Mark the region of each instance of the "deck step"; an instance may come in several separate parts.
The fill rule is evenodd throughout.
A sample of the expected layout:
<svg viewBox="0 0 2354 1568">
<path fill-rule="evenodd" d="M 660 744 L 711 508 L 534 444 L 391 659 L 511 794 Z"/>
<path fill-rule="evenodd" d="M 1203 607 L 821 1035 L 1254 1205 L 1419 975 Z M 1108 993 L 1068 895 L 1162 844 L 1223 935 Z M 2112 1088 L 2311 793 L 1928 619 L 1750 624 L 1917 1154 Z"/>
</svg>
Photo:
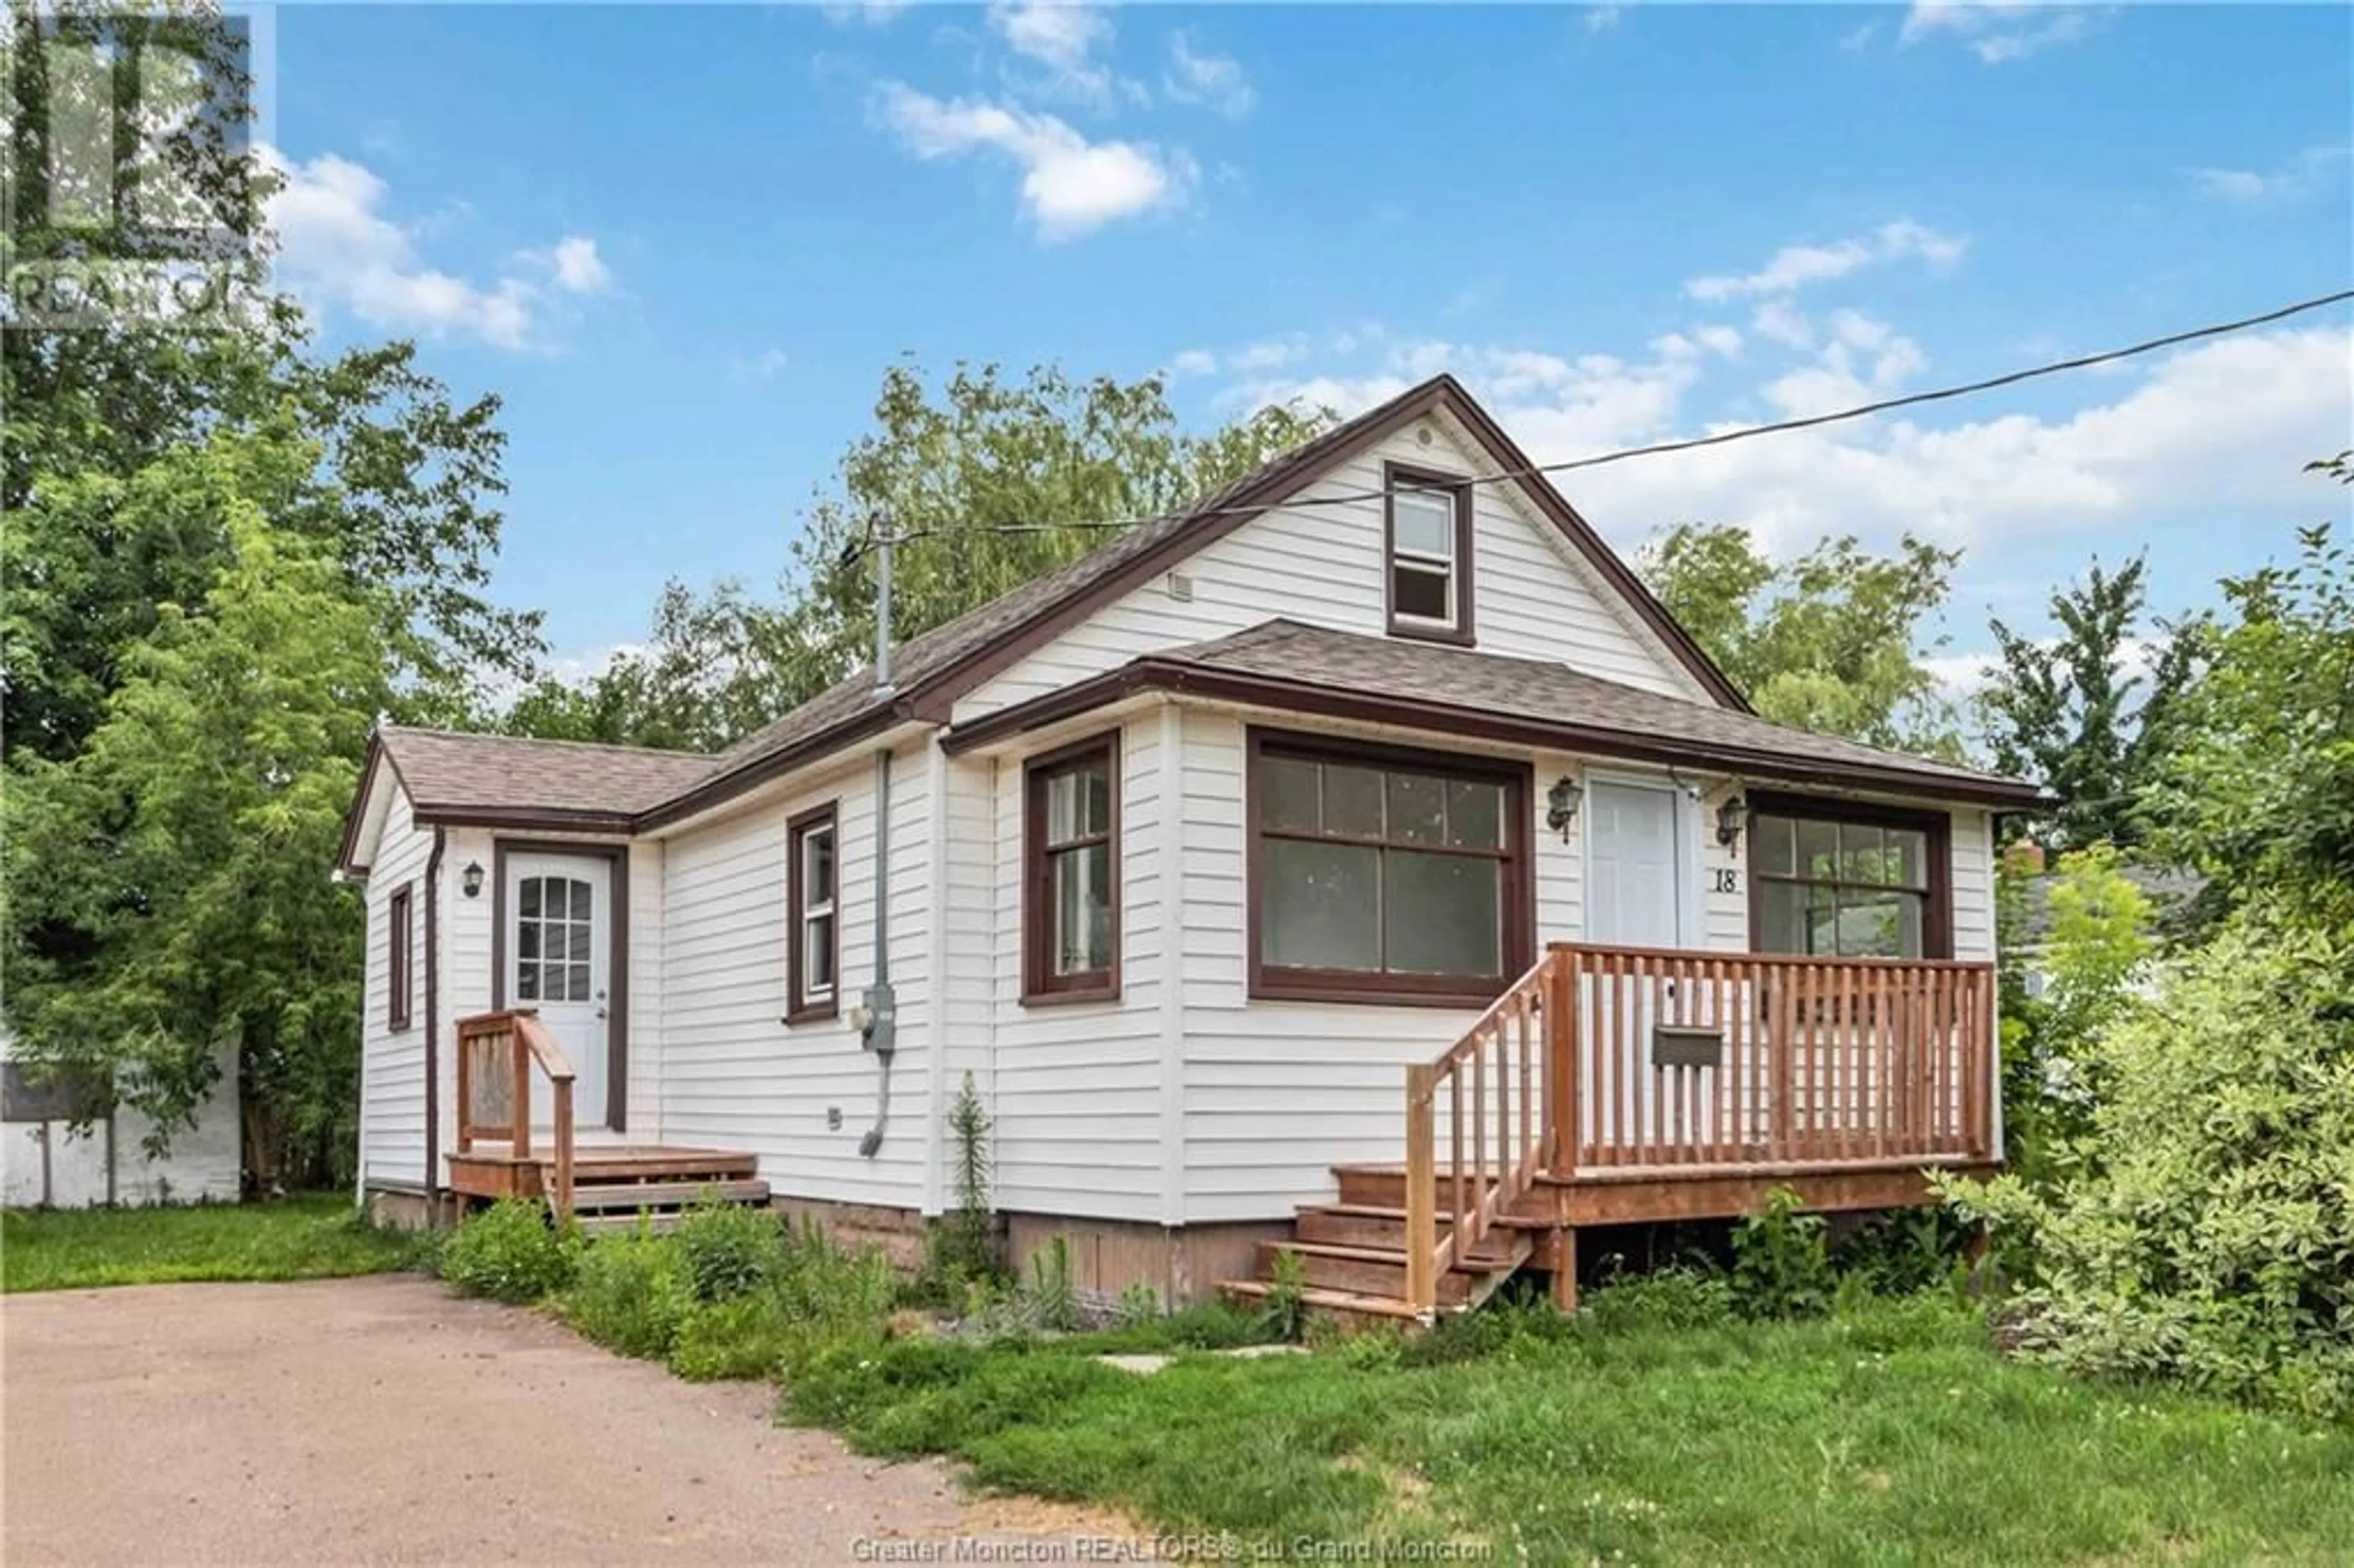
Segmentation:
<svg viewBox="0 0 2354 1568">
<path fill-rule="evenodd" d="M 1260 1280 L 1275 1280 L 1278 1256 L 1288 1253 L 1299 1257 L 1303 1286 L 1367 1297 L 1385 1297 L 1403 1301 L 1407 1294 L 1407 1259 L 1404 1251 L 1388 1251 L 1288 1241 L 1260 1244 L 1257 1272 Z M 1437 1279 L 1438 1304 L 1447 1308 L 1467 1302 L 1473 1293 L 1475 1277 L 1459 1268 L 1441 1271 Z"/>
<path fill-rule="evenodd" d="M 758 1156 L 748 1152 L 710 1150 L 630 1149 L 596 1150 L 585 1149 L 576 1151 L 574 1175 L 576 1191 L 590 1186 L 662 1180 L 722 1181 L 751 1179 L 758 1174 Z"/>
<path fill-rule="evenodd" d="M 576 1185 L 573 1206 L 577 1214 L 686 1208 L 706 1202 L 751 1206 L 766 1206 L 771 1194 L 768 1182 L 758 1180 L 712 1181 L 677 1180 L 628 1183 Z"/>
<path fill-rule="evenodd" d="M 1296 1213 L 1294 1234 L 1302 1242 L 1404 1252 L 1406 1213 L 1401 1208 L 1370 1205 L 1305 1205 Z M 1468 1262 L 1509 1262 L 1515 1243 L 1500 1227 L 1474 1245 Z M 1443 1241 L 1451 1228 L 1450 1219 L 1443 1216 L 1437 1220 L 1437 1235 Z"/>
<path fill-rule="evenodd" d="M 1302 1289 L 1299 1299 L 1310 1310 L 1329 1314 L 1346 1321 L 1351 1319 L 1414 1321 L 1419 1317 L 1406 1302 L 1394 1297 L 1367 1296 L 1345 1291 L 1310 1287 Z M 1265 1300 L 1274 1287 L 1263 1280 L 1226 1282 L 1219 1287 L 1227 1297 L 1239 1300 Z"/>
</svg>

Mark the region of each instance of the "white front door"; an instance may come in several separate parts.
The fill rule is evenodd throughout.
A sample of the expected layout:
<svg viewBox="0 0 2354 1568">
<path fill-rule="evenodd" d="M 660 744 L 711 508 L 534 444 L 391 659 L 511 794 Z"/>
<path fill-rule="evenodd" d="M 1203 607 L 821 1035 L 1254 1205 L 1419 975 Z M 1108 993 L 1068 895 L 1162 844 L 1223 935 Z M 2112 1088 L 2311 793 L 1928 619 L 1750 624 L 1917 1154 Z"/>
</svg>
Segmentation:
<svg viewBox="0 0 2354 1568">
<path fill-rule="evenodd" d="M 1586 790 L 1586 867 L 1585 917 L 1587 940 L 1599 944 L 1669 948 L 1680 946 L 1682 889 L 1678 865 L 1676 791 L 1670 787 L 1595 780 Z"/>
<path fill-rule="evenodd" d="M 510 1006 L 536 1009 L 575 1070 L 574 1117 L 578 1128 L 601 1127 L 609 1124 L 609 978 L 611 925 L 610 863 L 602 857 L 532 853 L 510 854 L 506 860 L 504 952 L 508 969 L 504 989 Z M 535 1119 L 546 1120 L 546 1107 L 535 1091 Z"/>
<path fill-rule="evenodd" d="M 1590 780 L 1585 798 L 1585 924 L 1588 941 L 1611 946 L 1667 949 L 1682 947 L 1684 892 L 1680 868 L 1678 794 L 1671 785 Z M 1640 1128 L 1654 1125 L 1659 1110 L 1660 1077 L 1650 1063 L 1649 1041 L 1661 1002 L 1672 1006 L 1672 981 L 1665 998 L 1647 987 L 1613 988 L 1591 997 L 1584 1039 L 1619 1041 L 1621 1055 L 1600 1073 L 1591 1057 L 1582 1064 L 1579 1101 L 1589 1109 L 1586 1134 L 1599 1142 L 1625 1145 L 1638 1140 Z M 1619 1010 L 1632 1010 L 1633 1019 L 1617 1017 Z"/>
</svg>

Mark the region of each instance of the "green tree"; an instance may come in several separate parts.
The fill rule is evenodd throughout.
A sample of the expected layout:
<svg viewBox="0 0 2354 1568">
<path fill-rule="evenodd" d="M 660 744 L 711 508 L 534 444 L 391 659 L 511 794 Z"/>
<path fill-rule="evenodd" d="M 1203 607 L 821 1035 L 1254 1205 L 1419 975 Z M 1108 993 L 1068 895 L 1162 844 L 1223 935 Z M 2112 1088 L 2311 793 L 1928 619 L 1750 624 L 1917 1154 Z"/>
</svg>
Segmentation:
<svg viewBox="0 0 2354 1568">
<path fill-rule="evenodd" d="M 2059 848 L 2103 842 L 2132 845 L 2142 836 L 2136 802 L 2155 762 L 2173 742 L 2178 698 L 2197 671 L 2206 641 L 2203 620 L 2158 626 L 2158 651 L 2147 679 L 2131 673 L 2131 660 L 2146 627 L 2146 564 L 2137 556 L 2112 575 L 2094 564 L 2082 581 L 2054 591 L 2049 604 L 2058 635 L 2043 641 L 2020 635 L 1999 619 L 1990 623 L 2001 661 L 1995 678 L 1978 698 L 1979 711 L 1996 765 L 2005 772 L 2031 778 L 2059 792 L 2063 801 L 2037 836 Z"/>
<path fill-rule="evenodd" d="M 873 526 L 882 517 L 902 540 L 894 562 L 894 633 L 902 642 L 1065 565 L 1111 537 L 1102 520 L 1159 515 L 1229 482 L 1330 426 L 1331 413 L 1269 407 L 1200 437 L 1182 432 L 1159 378 L 1077 380 L 1044 366 L 1015 381 L 993 366 L 961 367 L 936 387 L 913 365 L 886 371 L 872 429 L 848 445 L 831 491 L 815 499 L 771 604 L 730 582 L 700 598 L 675 582 L 663 592 L 652 645 L 576 687 L 545 680 L 525 695 L 506 722 L 519 732 L 642 744 L 705 747 L 729 742 L 834 683 L 872 657 L 875 595 Z"/>
<path fill-rule="evenodd" d="M 1851 536 L 1828 539 L 1803 556 L 1781 563 L 1767 558 L 1738 525 L 1682 524 L 1645 546 L 1638 565 L 1649 586 L 1766 717 L 1781 724 L 1900 749 L 1952 757 L 1961 751 L 1956 715 L 1924 658 L 1946 640 L 1926 635 L 1944 604 L 1959 552 L 1940 549 L 1907 534 L 1890 556 L 1872 556 Z"/>
<path fill-rule="evenodd" d="M 26 1057 L 111 1082 L 122 1101 L 156 1120 L 162 1147 L 211 1096 L 224 1055 L 234 1062 L 247 1111 L 246 1158 L 259 1178 L 336 1176 L 348 1165 L 356 1104 L 361 913 L 355 899 L 327 881 L 369 725 L 387 699 L 386 606 L 314 539 L 270 520 L 309 506 L 320 448 L 297 437 L 291 420 L 165 453 L 126 482 L 103 474 L 43 484 L 36 508 L 110 516 L 153 535 L 199 526 L 228 540 L 228 559 L 199 599 L 158 606 L 154 629 L 121 651 L 122 675 L 88 741 L 67 759 L 22 758 L 5 800 L 11 1024 Z"/>
<path fill-rule="evenodd" d="M 150 8 L 11 2 L 3 59 L 15 111 L 6 123 L 12 221 L 0 228 L 0 270 L 20 291 L 48 264 L 142 261 L 143 242 L 133 230 L 50 224 L 53 168 L 47 127 L 79 113 L 108 111 L 88 78 L 50 74 L 55 59 L 79 55 L 110 61 L 109 100 L 179 126 L 161 141 L 117 134 L 111 178 L 117 190 L 154 190 L 156 165 L 171 168 L 190 203 L 229 238 L 214 260 L 234 307 L 194 312 L 136 291 L 117 294 L 98 323 L 62 331 L 15 321 L 0 333 L 0 508 L 8 515 L 9 584 L 0 623 L 0 697 L 9 718 L 0 747 L 7 758 L 72 757 L 96 726 L 122 673 L 122 651 L 154 629 L 158 605 L 198 600 L 230 553 L 227 536 L 184 514 L 130 518 L 77 506 L 71 532 L 52 526 L 64 514 L 34 505 L 43 487 L 105 474 L 126 482 L 175 448 L 293 414 L 335 499 L 279 522 L 309 532 L 355 581 L 384 588 L 396 710 L 403 717 L 448 723 L 464 710 L 480 678 L 523 675 L 538 648 L 537 618 L 493 605 L 485 589 L 498 536 L 503 445 L 495 397 L 458 403 L 400 342 L 321 359 L 310 352 L 302 311 L 268 288 L 271 242 L 261 215 L 276 177 L 239 139 L 250 101 L 232 35 L 211 6 L 189 4 Z M 141 52 L 167 48 L 208 60 L 201 113 L 181 113 L 196 89 Z"/>
<path fill-rule="evenodd" d="M 2181 694 L 2171 727 L 2174 740 L 2144 795 L 2153 849 L 2164 860 L 2197 869 L 2211 880 L 2204 903 L 2210 915 L 2250 902 L 2301 915 L 2332 929 L 2354 929 L 2354 576 L 2349 553 L 2326 524 L 2300 530 L 2297 561 L 2222 581 L 2226 608 L 2210 634 L 2211 656 Z"/>
</svg>

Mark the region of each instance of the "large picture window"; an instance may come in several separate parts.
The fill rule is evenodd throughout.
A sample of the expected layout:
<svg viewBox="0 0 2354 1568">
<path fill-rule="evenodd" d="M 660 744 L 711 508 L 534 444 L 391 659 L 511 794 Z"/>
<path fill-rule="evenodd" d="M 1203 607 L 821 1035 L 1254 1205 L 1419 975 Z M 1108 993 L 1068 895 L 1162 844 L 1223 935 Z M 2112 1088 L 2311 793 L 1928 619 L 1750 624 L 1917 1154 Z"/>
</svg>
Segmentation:
<svg viewBox="0 0 2354 1568">
<path fill-rule="evenodd" d="M 1776 797 L 1753 801 L 1750 832 L 1750 869 L 1755 894 L 1754 924 L 1757 951 L 1846 958 L 1944 958 L 1951 955 L 1946 909 L 1947 821 L 1936 814 L 1850 803 Z"/>
<path fill-rule="evenodd" d="M 1385 520 L 1388 629 L 1392 634 L 1465 644 L 1472 643 L 1473 511 L 1470 489 L 1460 477 L 1393 464 L 1385 470 Z"/>
<path fill-rule="evenodd" d="M 1025 846 L 1024 991 L 1029 1001 L 1109 998 L 1119 990 L 1119 874 L 1118 746 L 1114 736 L 1105 736 L 1034 760 L 1025 768 Z"/>
<path fill-rule="evenodd" d="M 1468 758 L 1254 732 L 1251 748 L 1252 990 L 1256 996 L 1309 1000 L 1484 1002 L 1531 963 L 1527 848 L 1527 777 L 1524 769 Z"/>
<path fill-rule="evenodd" d="M 836 807 L 831 803 L 791 819 L 788 828 L 788 926 L 790 948 L 788 980 L 788 1023 L 835 1018 L 838 1009 L 840 855 Z"/>
</svg>

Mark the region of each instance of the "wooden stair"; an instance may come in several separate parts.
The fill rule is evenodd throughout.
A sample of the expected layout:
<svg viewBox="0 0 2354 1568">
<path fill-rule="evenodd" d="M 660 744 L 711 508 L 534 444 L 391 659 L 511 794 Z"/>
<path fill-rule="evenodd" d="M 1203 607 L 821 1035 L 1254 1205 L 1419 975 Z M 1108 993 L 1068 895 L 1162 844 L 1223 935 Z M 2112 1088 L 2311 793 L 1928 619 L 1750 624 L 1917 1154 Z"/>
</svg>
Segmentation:
<svg viewBox="0 0 2354 1568">
<path fill-rule="evenodd" d="M 770 1186 L 758 1176 L 758 1155 L 746 1151 L 659 1146 L 588 1146 L 574 1151 L 572 1209 L 578 1225 L 588 1234 L 673 1229 L 688 1210 L 705 1201 L 764 1209 L 770 1202 Z M 546 1197 L 552 1186 L 553 1156 L 536 1150 L 518 1158 L 503 1147 L 478 1144 L 464 1153 L 450 1155 L 453 1187 L 474 1196 Z"/>
<path fill-rule="evenodd" d="M 1299 1260 L 1302 1304 L 1345 1329 L 1387 1321 L 1418 1322 L 1420 1316 L 1408 1299 L 1405 1172 L 1400 1167 L 1335 1166 L 1338 1202 L 1299 1206 L 1295 1213 L 1292 1239 L 1259 1245 L 1254 1278 L 1222 1284 L 1223 1292 L 1235 1300 L 1266 1300 L 1275 1289 L 1278 1260 L 1288 1255 Z M 1442 1315 L 1466 1311 L 1482 1303 L 1535 1256 L 1553 1219 L 1507 1214 L 1458 1261 L 1437 1276 L 1437 1312 Z M 1442 1214 L 1438 1235 L 1445 1240 L 1449 1221 Z"/>
</svg>

